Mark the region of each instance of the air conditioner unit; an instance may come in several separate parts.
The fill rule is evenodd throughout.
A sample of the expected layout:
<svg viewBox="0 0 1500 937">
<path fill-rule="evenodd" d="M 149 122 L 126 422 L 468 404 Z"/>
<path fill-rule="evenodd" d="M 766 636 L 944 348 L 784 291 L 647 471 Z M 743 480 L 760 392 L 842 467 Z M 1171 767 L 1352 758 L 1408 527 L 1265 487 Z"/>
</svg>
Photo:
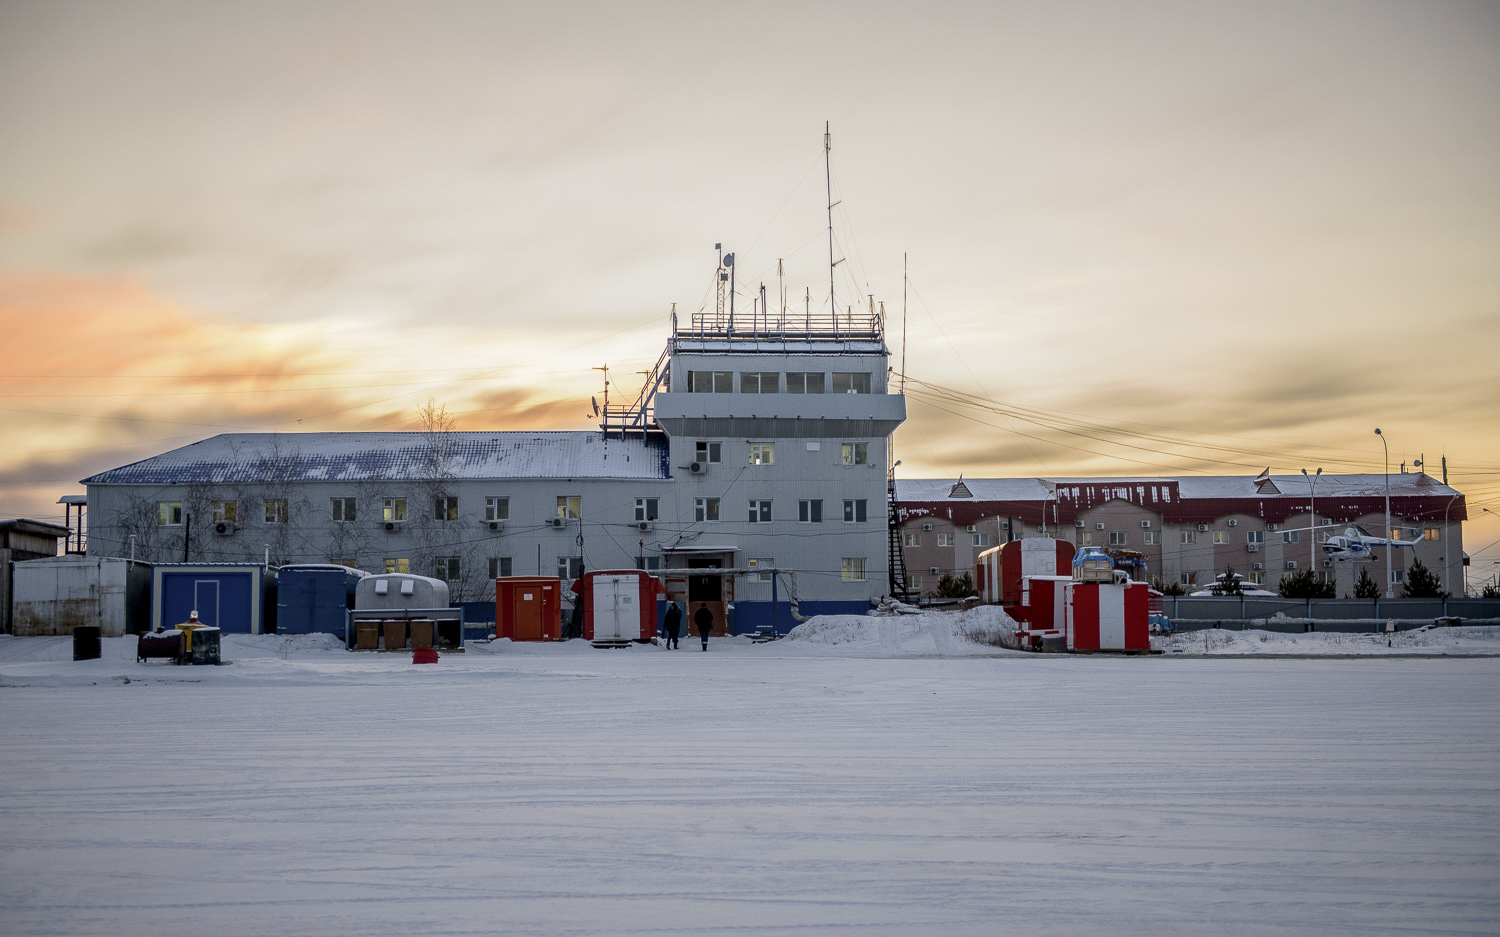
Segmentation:
<svg viewBox="0 0 1500 937">
<path fill-rule="evenodd" d="M 653 529 L 653 523 L 650 521 L 640 521 L 636 523 L 637 530 L 644 532 L 649 531 Z"/>
<path fill-rule="evenodd" d="M 1265 564 L 1261 563 L 1252 563 L 1252 570 L 1258 571 L 1263 569 Z"/>
<path fill-rule="evenodd" d="M 504 530 L 504 523 L 501 521 L 489 521 L 487 525 L 489 530 L 498 532 Z"/>
<path fill-rule="evenodd" d="M 974 525 L 967 525 L 966 531 L 971 533 L 976 532 L 978 526 Z"/>
<path fill-rule="evenodd" d="M 1086 526 L 1085 522 L 1081 520 L 1077 520 L 1079 521 L 1075 521 L 1075 527 L 1080 529 Z"/>
<path fill-rule="evenodd" d="M 1294 559 L 1293 561 L 1286 561 L 1285 568 L 1290 570 L 1297 568 L 1297 563 Z"/>
<path fill-rule="evenodd" d="M 694 461 L 688 467 L 691 474 L 699 475 L 700 474 L 706 474 L 708 464 Z"/>
<path fill-rule="evenodd" d="M 1101 522 L 1097 522 L 1095 526 L 1096 530 L 1104 530 L 1106 525 Z"/>
<path fill-rule="evenodd" d="M 1197 525 L 1197 530 L 1201 532 L 1205 532 L 1209 530 L 1209 525 L 1205 523 L 1201 523 Z"/>
<path fill-rule="evenodd" d="M 1247 549 L 1246 547 L 1248 553 L 1255 553 L 1259 552 L 1260 548 L 1259 544 L 1252 543 L 1247 545 Z"/>
<path fill-rule="evenodd" d="M 400 521 L 387 521 L 383 523 L 384 530 L 391 532 L 400 531 L 404 523 Z"/>
<path fill-rule="evenodd" d="M 1152 527 L 1152 522 L 1149 520 L 1142 520 L 1140 523 L 1141 528 L 1148 529 Z"/>
<path fill-rule="evenodd" d="M 929 573 L 933 575 L 937 575 L 940 571 L 938 567 L 929 567 Z"/>
<path fill-rule="evenodd" d="M 1334 565 L 1334 560 L 1330 559 L 1325 559 L 1323 562 L 1323 566 L 1326 568 L 1332 568 Z"/>
<path fill-rule="evenodd" d="M 1227 520 L 1227 526 L 1231 527 L 1235 527 L 1238 523 L 1237 519 L 1231 519 L 1233 518 Z"/>
<path fill-rule="evenodd" d="M 230 522 L 224 521 L 219 521 L 214 524 L 214 533 L 218 536 L 232 536 L 239 528 Z"/>
<path fill-rule="evenodd" d="M 561 517 L 554 517 L 549 519 L 550 526 L 555 529 L 563 529 L 566 525 L 566 519 Z"/>
<path fill-rule="evenodd" d="M 933 531 L 933 525 L 929 523 L 922 525 L 921 529 L 924 531 Z"/>
<path fill-rule="evenodd" d="M 1269 531 L 1275 531 L 1278 529 L 1278 525 L 1275 523 L 1268 523 L 1265 528 Z"/>
</svg>

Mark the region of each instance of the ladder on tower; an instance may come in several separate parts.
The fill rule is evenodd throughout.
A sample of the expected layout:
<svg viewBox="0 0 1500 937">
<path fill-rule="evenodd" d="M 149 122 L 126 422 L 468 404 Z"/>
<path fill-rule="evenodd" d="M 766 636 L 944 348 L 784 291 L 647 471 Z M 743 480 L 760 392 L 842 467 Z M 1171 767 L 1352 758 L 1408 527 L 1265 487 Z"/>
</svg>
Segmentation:
<svg viewBox="0 0 1500 937">
<path fill-rule="evenodd" d="M 910 602 L 910 594 L 899 520 L 894 471 L 893 465 L 888 476 L 888 552 L 889 592 L 890 596 L 904 602 Z"/>
</svg>

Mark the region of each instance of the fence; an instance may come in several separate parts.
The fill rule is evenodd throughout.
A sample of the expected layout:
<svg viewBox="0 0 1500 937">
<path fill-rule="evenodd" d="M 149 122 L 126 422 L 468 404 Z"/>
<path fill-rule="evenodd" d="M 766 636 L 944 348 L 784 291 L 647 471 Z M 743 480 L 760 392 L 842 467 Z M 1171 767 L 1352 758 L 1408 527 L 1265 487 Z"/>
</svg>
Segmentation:
<svg viewBox="0 0 1500 937">
<path fill-rule="evenodd" d="M 1344 630 L 1361 631 L 1376 630 L 1372 622 L 1393 620 L 1426 621 L 1450 616 L 1468 619 L 1500 619 L 1500 600 L 1467 598 L 1426 599 L 1278 599 L 1255 597 L 1165 597 L 1163 601 L 1165 611 L 1173 621 L 1187 627 L 1211 627 L 1217 623 L 1259 621 L 1280 615 L 1297 620 L 1309 619 L 1318 622 L 1318 630 Z"/>
</svg>

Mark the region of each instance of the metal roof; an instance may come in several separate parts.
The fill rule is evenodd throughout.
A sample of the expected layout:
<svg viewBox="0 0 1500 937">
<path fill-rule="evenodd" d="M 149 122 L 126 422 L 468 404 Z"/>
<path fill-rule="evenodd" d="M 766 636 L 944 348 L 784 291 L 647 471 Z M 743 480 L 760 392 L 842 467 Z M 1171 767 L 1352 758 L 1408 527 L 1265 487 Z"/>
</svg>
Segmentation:
<svg viewBox="0 0 1500 937">
<path fill-rule="evenodd" d="M 972 494 L 973 498 L 952 498 L 949 494 L 957 479 L 902 479 L 897 481 L 897 498 L 899 502 L 1048 500 L 1052 496 L 1048 486 L 1101 487 L 1175 483 L 1182 500 L 1236 498 L 1272 499 L 1280 497 L 1307 501 L 1310 485 L 1308 476 L 1298 475 L 1269 475 L 1279 493 L 1261 489 L 1254 476 L 1173 476 L 1005 478 L 988 479 L 964 478 L 964 484 Z M 1317 477 L 1314 492 L 1316 499 L 1344 497 L 1384 497 L 1387 478 L 1384 474 L 1355 474 L 1343 475 L 1326 473 Z M 1388 475 L 1391 496 L 1452 497 L 1461 493 L 1428 475 L 1417 473 Z"/>
<path fill-rule="evenodd" d="M 299 434 L 224 434 L 83 479 L 82 485 L 294 481 L 412 480 L 433 477 L 433 451 L 425 434 L 418 432 L 332 432 Z M 670 479 L 669 451 L 665 439 L 609 438 L 592 431 L 517 432 L 453 432 L 452 454 L 441 464 L 441 477 L 460 479 L 555 478 Z"/>
</svg>

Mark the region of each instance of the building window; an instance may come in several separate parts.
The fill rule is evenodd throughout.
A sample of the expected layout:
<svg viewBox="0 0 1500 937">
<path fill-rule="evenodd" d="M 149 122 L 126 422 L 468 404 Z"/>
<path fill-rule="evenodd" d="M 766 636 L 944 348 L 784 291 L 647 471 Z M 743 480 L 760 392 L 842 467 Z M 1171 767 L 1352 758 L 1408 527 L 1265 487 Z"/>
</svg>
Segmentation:
<svg viewBox="0 0 1500 937">
<path fill-rule="evenodd" d="M 157 502 L 157 526 L 181 526 L 183 522 L 181 502 Z"/>
<path fill-rule="evenodd" d="M 582 557 L 576 557 L 558 556 L 557 561 L 557 574 L 559 578 L 569 582 L 580 578 L 583 573 L 583 562 Z"/>
<path fill-rule="evenodd" d="M 695 452 L 695 461 L 705 464 L 715 464 L 721 461 L 721 442 L 697 441 Z"/>
<path fill-rule="evenodd" d="M 435 508 L 434 519 L 440 521 L 452 521 L 457 520 L 459 515 L 458 500 L 457 496 L 437 496 L 435 500 Z"/>
<path fill-rule="evenodd" d="M 702 371 L 688 371 L 688 393 L 731 393 L 733 372 L 725 371 L 718 372 Z"/>
<path fill-rule="evenodd" d="M 825 390 L 824 372 L 787 372 L 786 377 L 786 392 L 790 394 L 823 394 Z"/>
<path fill-rule="evenodd" d="M 264 510 L 265 523 L 269 524 L 282 523 L 287 523 L 289 518 L 288 501 L 284 499 L 265 499 L 264 504 Z"/>
<path fill-rule="evenodd" d="M 1196 532 L 1188 530 L 1180 530 L 1180 544 L 1192 544 L 1196 543 Z"/>
<path fill-rule="evenodd" d="M 974 533 L 972 536 L 972 545 L 978 547 L 987 547 L 990 543 L 990 535 L 987 533 Z"/>
<path fill-rule="evenodd" d="M 351 522 L 356 520 L 356 498 L 331 498 L 331 520 L 337 522 Z"/>
<path fill-rule="evenodd" d="M 903 533 L 903 547 L 921 547 L 921 537 L 920 533 Z"/>
<path fill-rule="evenodd" d="M 868 464 L 868 443 L 843 443 L 841 454 L 841 465 L 863 465 Z"/>
<path fill-rule="evenodd" d="M 1398 585 L 1404 583 L 1404 570 L 1393 569 L 1390 574 L 1390 583 Z"/>
<path fill-rule="evenodd" d="M 1282 534 L 1282 539 L 1283 543 L 1296 543 L 1300 541 L 1300 531 L 1284 531 Z"/>
<path fill-rule="evenodd" d="M 871 376 L 869 372 L 832 372 L 832 392 L 836 394 L 869 394 L 871 390 Z"/>
<path fill-rule="evenodd" d="M 1216 545 L 1224 545 L 1229 544 L 1229 531 L 1213 531 L 1212 536 L 1212 542 Z"/>
<path fill-rule="evenodd" d="M 1148 531 L 1144 533 L 1144 541 L 1146 545 L 1160 545 L 1160 532 L 1156 531 Z"/>
<path fill-rule="evenodd" d="M 720 498 L 696 498 L 695 503 L 695 521 L 718 521 L 720 517 Z"/>
<path fill-rule="evenodd" d="M 750 523 L 765 522 L 770 522 L 771 518 L 771 508 L 772 502 L 769 500 L 751 500 L 749 503 L 749 512 L 748 519 Z"/>
<path fill-rule="evenodd" d="M 1333 572 L 1324 570 L 1317 573 L 1318 581 L 1321 583 L 1331 583 L 1335 581 Z"/>
<path fill-rule="evenodd" d="M 405 499 L 395 498 L 385 498 L 383 502 L 383 508 L 382 517 L 385 522 L 403 521 L 407 520 L 407 505 Z"/>
<path fill-rule="evenodd" d="M 556 496 L 556 516 L 567 519 L 581 519 L 581 496 Z"/>
<path fill-rule="evenodd" d="M 658 510 L 659 498 L 636 498 L 635 503 L 635 521 L 654 521 L 658 519 Z"/>
<path fill-rule="evenodd" d="M 862 557 L 844 557 L 842 561 L 842 581 L 847 582 L 864 581 L 866 558 Z"/>
<path fill-rule="evenodd" d="M 761 567 L 770 568 L 774 568 L 774 560 L 771 558 L 750 558 L 747 565 L 751 568 L 757 568 Z M 775 574 L 768 572 L 763 573 L 753 573 L 748 576 L 749 580 L 753 582 L 770 582 Z"/>
<path fill-rule="evenodd" d="M 1264 572 L 1253 572 L 1248 575 L 1248 582 L 1255 584 L 1264 584 Z"/>
<path fill-rule="evenodd" d="M 1109 537 L 1109 544 L 1113 546 L 1119 546 L 1128 544 L 1126 532 L 1110 532 Z"/>
<path fill-rule="evenodd" d="M 1423 540 L 1436 541 L 1441 540 L 1440 532 L 1440 528 L 1424 528 Z"/>
<path fill-rule="evenodd" d="M 402 557 L 400 558 L 386 558 L 384 561 L 384 571 L 387 573 L 410 573 L 410 563 L 409 558 Z"/>
<path fill-rule="evenodd" d="M 509 497 L 485 497 L 485 521 L 509 520 Z"/>
<path fill-rule="evenodd" d="M 919 591 L 923 586 L 923 582 L 922 575 L 918 574 L 908 575 L 906 583 L 909 589 Z"/>
<path fill-rule="evenodd" d="M 1264 543 L 1264 537 L 1265 531 L 1261 530 L 1253 530 L 1247 532 L 1247 543 L 1252 544 L 1259 544 Z"/>
<path fill-rule="evenodd" d="M 357 569 L 357 557 L 330 557 L 330 563 L 337 565 L 344 566 L 353 569 Z"/>
<path fill-rule="evenodd" d="M 440 556 L 435 558 L 434 577 L 449 583 L 457 582 L 460 578 L 460 558 L 456 556 Z"/>
<path fill-rule="evenodd" d="M 751 393 L 772 394 L 779 393 L 779 372 L 741 372 L 741 393 Z"/>
<path fill-rule="evenodd" d="M 230 501 L 217 501 L 211 502 L 212 520 L 216 522 L 222 522 L 237 523 L 237 501 Z M 349 503 L 349 508 L 351 515 L 348 519 L 353 521 L 353 499 L 347 499 Z"/>
<path fill-rule="evenodd" d="M 1193 585 L 1196 577 L 1196 573 L 1180 573 L 1180 584 L 1186 586 Z"/>
<path fill-rule="evenodd" d="M 1075 543 L 1079 546 L 1093 545 L 1093 532 L 1080 530 L 1075 532 Z"/>
<path fill-rule="evenodd" d="M 748 465 L 767 465 L 774 464 L 774 443 L 752 443 L 750 447 Z"/>
<path fill-rule="evenodd" d="M 799 513 L 798 518 L 800 523 L 822 523 L 822 499 L 811 499 L 799 501 Z"/>
<path fill-rule="evenodd" d="M 948 533 L 937 533 L 937 546 L 942 547 L 950 547 L 954 546 L 954 534 L 950 532 Z"/>
<path fill-rule="evenodd" d="M 843 503 L 843 518 L 845 522 L 858 522 L 862 523 L 867 521 L 867 499 L 845 499 Z"/>
<path fill-rule="evenodd" d="M 489 578 L 493 579 L 504 577 L 509 577 L 513 575 L 513 557 L 496 557 L 489 559 Z"/>
</svg>

